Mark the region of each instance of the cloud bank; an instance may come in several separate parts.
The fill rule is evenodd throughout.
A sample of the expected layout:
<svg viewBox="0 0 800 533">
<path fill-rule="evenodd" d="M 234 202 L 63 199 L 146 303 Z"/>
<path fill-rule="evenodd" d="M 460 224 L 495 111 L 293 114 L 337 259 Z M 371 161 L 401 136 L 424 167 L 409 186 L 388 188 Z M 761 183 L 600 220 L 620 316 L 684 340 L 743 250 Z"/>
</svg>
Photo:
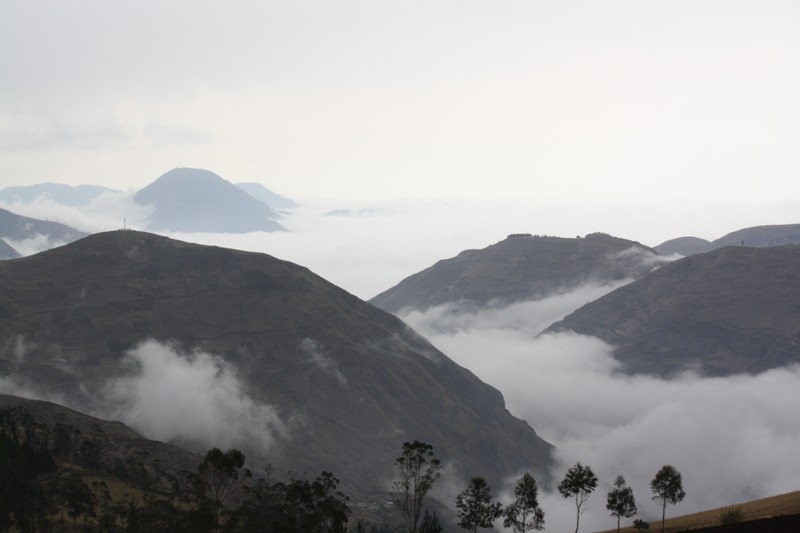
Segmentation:
<svg viewBox="0 0 800 533">
<path fill-rule="evenodd" d="M 139 345 L 127 354 L 125 362 L 131 372 L 108 382 L 103 386 L 104 417 L 121 420 L 151 438 L 187 445 L 194 448 L 235 447 L 264 455 L 271 449 L 277 439 L 288 439 L 288 429 L 273 407 L 258 402 L 247 394 L 246 388 L 233 367 L 221 359 L 205 352 L 180 353 L 176 348 L 150 340 Z"/>
<path fill-rule="evenodd" d="M 660 519 L 660 507 L 651 500 L 650 481 L 663 464 L 673 464 L 683 475 L 687 498 L 667 513 L 674 516 L 796 490 L 800 472 L 795 452 L 800 448 L 800 428 L 796 423 L 796 406 L 800 404 L 800 366 L 772 370 L 756 376 L 742 375 L 725 378 L 702 378 L 689 372 L 670 380 L 641 375 L 631 376 L 618 373 L 612 347 L 596 338 L 569 333 L 536 336 L 549 321 L 570 310 L 567 302 L 580 305 L 599 295 L 603 287 L 589 286 L 536 302 L 524 302 L 501 309 L 459 311 L 456 305 L 403 316 L 413 327 L 454 360 L 503 392 L 510 412 L 528 421 L 542 437 L 557 446 L 557 464 L 551 475 L 557 484 L 576 460 L 591 466 L 601 481 L 590 501 L 590 509 L 581 520 L 583 530 L 609 529 L 617 525 L 605 509 L 605 498 L 616 476 L 623 475 L 634 490 L 641 515 L 652 522 Z M 546 513 L 547 532 L 574 529 L 575 507 L 550 487 L 539 499 Z"/>
</svg>

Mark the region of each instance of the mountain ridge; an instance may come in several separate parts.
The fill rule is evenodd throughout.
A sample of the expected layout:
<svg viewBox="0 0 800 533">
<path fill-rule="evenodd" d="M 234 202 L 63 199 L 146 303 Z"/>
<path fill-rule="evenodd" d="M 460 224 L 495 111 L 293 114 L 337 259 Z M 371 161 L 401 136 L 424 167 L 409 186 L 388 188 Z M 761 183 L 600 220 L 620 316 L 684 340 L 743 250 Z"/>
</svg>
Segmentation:
<svg viewBox="0 0 800 533">
<path fill-rule="evenodd" d="M 800 295 L 800 244 L 776 247 L 758 248 L 731 246 L 692 256 L 668 264 L 640 279 L 587 304 L 551 326 L 544 333 L 570 331 L 595 336 L 616 347 L 614 355 L 623 365 L 623 370 L 630 373 L 646 373 L 667 376 L 689 369 L 709 375 L 727 375 L 739 373 L 757 373 L 800 361 L 800 325 L 796 320 Z"/>
<path fill-rule="evenodd" d="M 362 491 L 378 490 L 376 472 L 389 471 L 402 441 L 419 439 L 432 443 L 441 459 L 456 460 L 465 470 L 496 480 L 524 468 L 546 472 L 552 447 L 540 439 L 530 426 L 508 414 L 501 394 L 446 357 L 395 317 L 381 311 L 297 265 L 262 254 L 192 244 L 136 231 L 117 231 L 93 235 L 71 244 L 29 257 L 0 263 L 0 287 L 9 297 L 0 304 L 0 375 L 14 375 L 69 398 L 72 405 L 98 409 L 92 400 L 112 378 L 125 377 L 124 357 L 148 339 L 171 345 L 186 355 L 205 351 L 235 367 L 254 403 L 272 406 L 285 422 L 289 437 L 275 436 L 275 448 L 269 454 L 277 463 L 299 472 L 332 470 Z"/>
<path fill-rule="evenodd" d="M 479 250 L 466 250 L 451 258 L 441 260 L 429 267 L 406 278 L 396 285 L 372 298 L 370 302 L 387 311 L 396 313 L 405 308 L 424 309 L 448 303 L 457 303 L 480 306 L 509 304 L 518 301 L 537 298 L 591 281 L 609 282 L 639 276 L 655 266 L 641 259 L 646 256 L 658 262 L 655 251 L 639 243 L 601 233 L 594 233 L 582 238 L 568 238 L 514 233 L 504 240 Z"/>
</svg>

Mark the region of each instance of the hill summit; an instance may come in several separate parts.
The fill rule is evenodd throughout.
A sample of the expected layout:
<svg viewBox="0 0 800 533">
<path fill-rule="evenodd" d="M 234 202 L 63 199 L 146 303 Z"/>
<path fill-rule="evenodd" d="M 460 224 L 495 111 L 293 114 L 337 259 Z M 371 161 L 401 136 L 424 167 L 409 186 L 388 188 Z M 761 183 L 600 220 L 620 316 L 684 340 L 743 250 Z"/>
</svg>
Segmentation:
<svg viewBox="0 0 800 533">
<path fill-rule="evenodd" d="M 425 309 L 446 303 L 459 302 L 473 305 L 504 304 L 537 298 L 591 281 L 605 282 L 639 277 L 660 263 L 655 251 L 636 242 L 601 233 L 592 233 L 583 238 L 567 238 L 514 233 L 504 240 L 480 250 L 466 250 L 452 258 L 442 260 L 430 267 L 403 280 L 397 285 L 372 298 L 371 303 L 387 311 L 396 313 L 405 308 Z"/>
<path fill-rule="evenodd" d="M 134 200 L 141 205 L 153 204 L 154 211 L 147 230 L 159 232 L 205 232 L 238 233 L 257 231 L 277 231 L 285 229 L 275 219 L 279 218 L 278 213 L 237 186 L 208 170 L 189 168 L 176 168 L 166 173 L 149 185 L 137 192 Z"/>
</svg>

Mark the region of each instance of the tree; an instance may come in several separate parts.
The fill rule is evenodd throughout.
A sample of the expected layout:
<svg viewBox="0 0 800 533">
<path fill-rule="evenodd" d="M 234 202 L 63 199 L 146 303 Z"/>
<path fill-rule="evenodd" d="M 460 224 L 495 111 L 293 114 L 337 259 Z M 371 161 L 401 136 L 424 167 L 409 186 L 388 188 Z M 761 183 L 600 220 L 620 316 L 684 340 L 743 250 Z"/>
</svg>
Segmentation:
<svg viewBox="0 0 800 533">
<path fill-rule="evenodd" d="M 251 473 L 248 469 L 244 468 L 245 456 L 239 449 L 233 449 L 223 452 L 216 447 L 207 452 L 198 468 L 198 472 L 191 477 L 198 499 L 201 503 L 210 506 L 214 518 L 215 526 L 220 526 L 220 515 L 225 507 L 240 489 L 239 477 L 250 477 Z"/>
<path fill-rule="evenodd" d="M 504 525 L 507 528 L 511 527 L 514 533 L 525 533 L 529 531 L 543 529 L 544 525 L 544 513 L 538 503 L 538 490 L 535 479 L 527 472 L 517 482 L 514 492 L 514 501 L 507 506 L 504 511 L 505 516 Z"/>
<path fill-rule="evenodd" d="M 649 522 L 646 521 L 642 519 L 635 519 L 633 523 L 633 527 L 640 531 L 648 530 L 650 525 Z"/>
<path fill-rule="evenodd" d="M 456 496 L 456 504 L 460 527 L 476 532 L 478 528 L 491 528 L 495 520 L 502 515 L 502 505 L 497 502 L 492 502 L 491 490 L 486 481 L 479 476 L 471 480 L 467 488 Z"/>
<path fill-rule="evenodd" d="M 607 508 L 611 513 L 612 516 L 617 517 L 617 530 L 619 533 L 620 527 L 620 522 L 622 517 L 630 518 L 636 514 L 637 510 L 633 493 L 632 488 L 627 485 L 622 475 L 616 477 L 614 484 L 614 489 L 608 493 L 607 502 Z"/>
<path fill-rule="evenodd" d="M 561 495 L 566 499 L 572 498 L 576 506 L 576 527 L 575 532 L 578 532 L 581 514 L 586 511 L 585 504 L 587 503 L 590 493 L 594 491 L 598 482 L 597 478 L 589 466 L 583 466 L 578 462 L 568 470 L 565 477 L 559 485 L 558 489 Z"/>
<path fill-rule="evenodd" d="M 395 460 L 395 465 L 399 472 L 399 479 L 393 483 L 392 497 L 393 501 L 400 509 L 403 515 L 407 533 L 417 533 L 419 520 L 425 495 L 430 491 L 434 483 L 440 476 L 440 461 L 433 456 L 433 446 L 416 440 L 412 443 L 406 442 L 402 444 L 402 455 Z"/>
<path fill-rule="evenodd" d="M 682 476 L 672 465 L 664 465 L 656 474 L 650 485 L 654 495 L 652 499 L 662 504 L 662 533 L 664 532 L 665 510 L 668 503 L 674 505 L 683 500 L 685 493 L 682 486 Z"/>
</svg>

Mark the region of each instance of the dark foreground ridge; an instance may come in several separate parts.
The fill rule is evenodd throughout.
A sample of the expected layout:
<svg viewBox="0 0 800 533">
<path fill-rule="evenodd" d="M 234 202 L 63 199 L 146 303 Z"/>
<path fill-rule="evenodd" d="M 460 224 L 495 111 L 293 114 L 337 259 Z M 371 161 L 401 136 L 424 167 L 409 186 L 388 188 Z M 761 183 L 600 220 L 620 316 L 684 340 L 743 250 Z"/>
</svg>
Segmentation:
<svg viewBox="0 0 800 533">
<path fill-rule="evenodd" d="M 529 468 L 539 475 L 550 465 L 550 447 L 526 423 L 510 415 L 499 392 L 460 367 L 397 319 L 322 279 L 305 268 L 266 255 L 187 243 L 141 232 L 117 231 L 93 235 L 71 244 L 32 256 L 0 263 L 0 290 L 5 296 L 0 303 L 0 374 L 68 401 L 87 413 L 102 407 L 105 383 L 134 371 L 125 361 L 126 353 L 151 338 L 179 352 L 206 351 L 233 366 L 255 403 L 272 407 L 287 431 L 275 433 L 270 449 L 244 449 L 254 461 L 269 462 L 296 472 L 335 471 L 349 486 L 365 492 L 384 489 L 401 442 L 418 439 L 432 444 L 443 462 L 455 461 L 467 475 L 480 475 L 497 484 L 501 478 Z"/>
</svg>

